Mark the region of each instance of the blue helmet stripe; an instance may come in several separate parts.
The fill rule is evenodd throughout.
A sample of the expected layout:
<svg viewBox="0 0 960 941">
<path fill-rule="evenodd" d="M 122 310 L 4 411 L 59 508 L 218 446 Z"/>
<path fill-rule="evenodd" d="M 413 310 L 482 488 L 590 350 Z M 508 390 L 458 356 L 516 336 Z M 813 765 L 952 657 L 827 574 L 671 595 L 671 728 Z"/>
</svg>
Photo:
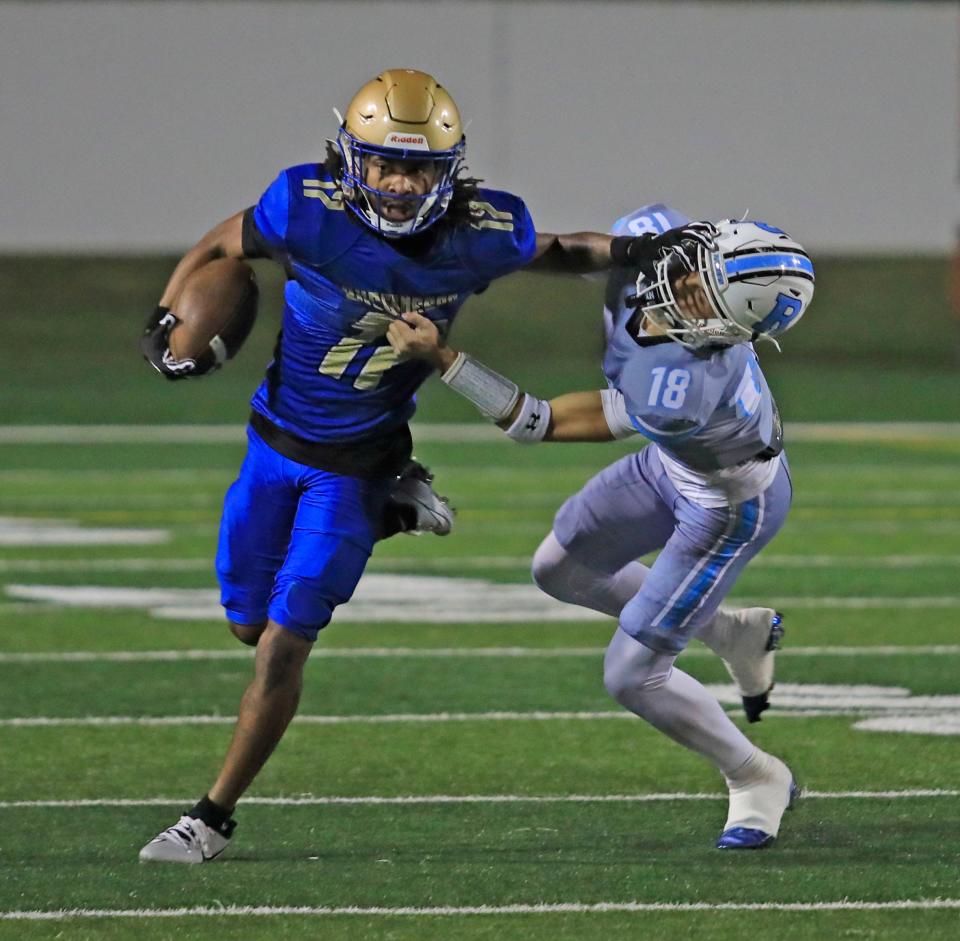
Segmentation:
<svg viewBox="0 0 960 941">
<path fill-rule="evenodd" d="M 807 256 L 796 253 L 783 253 L 771 252 L 748 255 L 731 259 L 725 261 L 725 272 L 728 277 L 738 274 L 742 274 L 771 269 L 780 269 L 784 273 L 799 272 L 814 278 L 814 271 L 812 263 Z"/>
</svg>

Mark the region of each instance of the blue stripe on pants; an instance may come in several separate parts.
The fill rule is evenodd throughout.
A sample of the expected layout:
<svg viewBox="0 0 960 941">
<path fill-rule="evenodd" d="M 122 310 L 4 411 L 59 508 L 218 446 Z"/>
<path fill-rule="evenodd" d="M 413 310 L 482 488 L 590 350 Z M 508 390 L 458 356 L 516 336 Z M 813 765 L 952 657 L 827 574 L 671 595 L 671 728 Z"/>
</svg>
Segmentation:
<svg viewBox="0 0 960 941">
<path fill-rule="evenodd" d="M 707 557 L 702 569 L 680 598 L 663 617 L 659 626 L 666 629 L 672 629 L 681 626 L 697 607 L 722 574 L 724 569 L 748 541 L 755 536 L 761 512 L 761 502 L 759 497 L 736 506 L 736 514 L 732 521 L 731 530 L 721 538 L 719 547 Z"/>
</svg>

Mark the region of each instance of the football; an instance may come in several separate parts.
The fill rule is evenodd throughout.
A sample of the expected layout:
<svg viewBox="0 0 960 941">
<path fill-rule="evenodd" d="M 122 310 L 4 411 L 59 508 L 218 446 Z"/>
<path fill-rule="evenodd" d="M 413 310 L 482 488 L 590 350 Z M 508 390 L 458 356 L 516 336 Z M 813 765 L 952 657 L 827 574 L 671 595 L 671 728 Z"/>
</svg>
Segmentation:
<svg viewBox="0 0 960 941">
<path fill-rule="evenodd" d="M 253 270 L 250 266 L 235 258 L 224 258 L 209 262 L 188 277 L 172 309 L 179 321 L 169 333 L 169 349 L 177 359 L 193 359 L 200 364 L 211 359 L 218 366 L 235 355 L 249 335 L 257 315 L 259 293 Z"/>
</svg>

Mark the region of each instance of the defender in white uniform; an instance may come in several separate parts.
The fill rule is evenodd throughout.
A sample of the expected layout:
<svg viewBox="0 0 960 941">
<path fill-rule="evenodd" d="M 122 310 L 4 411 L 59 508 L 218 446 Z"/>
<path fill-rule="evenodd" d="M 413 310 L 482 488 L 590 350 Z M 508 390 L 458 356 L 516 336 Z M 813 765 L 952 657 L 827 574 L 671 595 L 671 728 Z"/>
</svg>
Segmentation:
<svg viewBox="0 0 960 941">
<path fill-rule="evenodd" d="M 606 440 L 640 433 L 653 443 L 603 470 L 563 505 L 533 560 L 533 578 L 547 594 L 617 616 L 620 622 L 605 657 L 605 686 L 618 702 L 681 744 L 715 763 L 731 792 L 727 820 L 717 844 L 718 848 L 760 848 L 775 840 L 783 813 L 798 793 L 791 772 L 781 761 L 755 747 L 698 681 L 674 667 L 674 659 L 695 636 L 724 656 L 741 688 L 772 678 L 772 657 L 757 648 L 758 635 L 775 638 L 778 617 L 768 609 L 725 612 L 719 605 L 745 566 L 784 524 L 792 493 L 777 409 L 752 347 L 752 340 L 775 338 L 799 321 L 813 296 L 814 268 L 804 249 L 782 231 L 765 223 L 728 221 L 684 226 L 692 237 L 664 253 L 652 269 L 640 272 L 633 295 L 613 273 L 608 290 L 606 321 L 608 348 L 603 364 L 609 387 L 601 392 L 571 393 L 546 402 L 531 395 L 469 356 L 442 345 L 434 326 L 416 314 L 392 325 L 387 336 L 400 355 L 426 358 L 443 371 L 443 378 L 520 442 Z M 669 208 L 656 205 L 626 216 L 627 232 L 643 218 L 652 233 L 687 221 Z M 659 548 L 660 554 L 649 569 L 635 560 Z"/>
</svg>

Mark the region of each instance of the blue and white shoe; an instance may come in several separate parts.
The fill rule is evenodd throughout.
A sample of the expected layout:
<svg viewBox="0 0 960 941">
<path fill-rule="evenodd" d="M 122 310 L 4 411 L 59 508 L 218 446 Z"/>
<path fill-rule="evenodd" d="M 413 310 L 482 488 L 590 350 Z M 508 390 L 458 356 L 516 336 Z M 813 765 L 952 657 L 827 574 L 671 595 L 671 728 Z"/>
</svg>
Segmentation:
<svg viewBox="0 0 960 941">
<path fill-rule="evenodd" d="M 778 759 L 759 750 L 750 761 L 749 776 L 745 783 L 731 784 L 728 815 L 723 831 L 716 844 L 718 849 L 760 849 L 769 845 L 777 838 L 783 813 L 792 806 L 801 793 L 789 768 Z"/>
</svg>

